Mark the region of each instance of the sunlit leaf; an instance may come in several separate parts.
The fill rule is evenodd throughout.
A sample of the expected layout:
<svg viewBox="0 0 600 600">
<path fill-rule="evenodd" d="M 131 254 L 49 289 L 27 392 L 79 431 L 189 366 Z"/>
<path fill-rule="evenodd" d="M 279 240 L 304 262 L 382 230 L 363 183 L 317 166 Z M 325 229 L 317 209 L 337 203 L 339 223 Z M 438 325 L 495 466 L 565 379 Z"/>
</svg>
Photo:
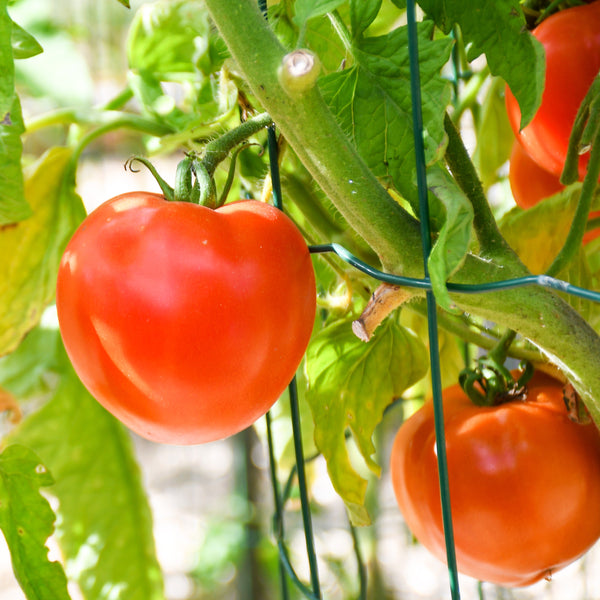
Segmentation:
<svg viewBox="0 0 600 600">
<path fill-rule="evenodd" d="M 33 36 L 13 21 L 12 24 L 12 38 L 11 40 L 13 52 L 13 57 L 16 59 L 26 59 L 37 55 L 43 52 L 43 48 Z"/>
<path fill-rule="evenodd" d="M 57 481 L 51 491 L 59 500 L 59 521 L 56 534 L 65 559 L 67 576 L 79 584 L 87 600 L 109 600 L 120 598 L 131 600 L 163 600 L 162 575 L 156 558 L 150 510 L 141 480 L 140 471 L 134 456 L 130 435 L 123 426 L 94 400 L 83 386 L 70 366 L 65 353 L 62 349 L 56 367 L 60 372 L 60 381 L 50 401 L 38 411 L 32 414 L 10 434 L 9 439 L 34 449 L 51 471 Z"/>
<path fill-rule="evenodd" d="M 20 102 L 15 90 L 12 37 L 13 23 L 6 10 L 6 0 L 0 0 L 0 226 L 11 224 L 21 221 L 31 215 L 31 210 L 24 197 L 23 180 L 21 165 L 22 144 L 20 136 L 24 131 Z"/>
<path fill-rule="evenodd" d="M 581 188 L 581 184 L 574 184 L 558 194 L 541 202 L 527 210 L 515 209 L 506 214 L 501 222 L 501 230 L 505 238 L 533 274 L 542 274 L 546 271 L 562 248 L 569 232 Z M 583 247 L 575 256 L 573 260 L 557 277 L 570 283 L 586 289 L 594 289 L 592 274 Z M 565 300 L 589 321 L 600 324 L 600 304 L 571 295 L 564 294 Z"/>
<path fill-rule="evenodd" d="M 320 331 L 312 340 L 307 352 L 308 399 L 315 424 L 315 443 L 327 461 L 328 472 L 334 487 L 346 504 L 352 521 L 356 524 L 367 524 L 370 519 L 365 506 L 366 480 L 354 469 L 349 456 L 344 432 L 350 431 L 362 458 L 371 472 L 379 476 L 380 468 L 373 458 L 375 450 L 372 438 L 376 427 L 381 421 L 385 408 L 405 390 L 424 376 L 428 367 L 425 348 L 420 340 L 408 330 L 398 325 L 393 318 L 388 318 L 366 345 L 354 335 L 349 320 L 337 322 Z"/>
<path fill-rule="evenodd" d="M 55 516 L 47 500 L 40 492 L 40 488 L 50 486 L 53 482 L 52 477 L 32 450 L 19 445 L 10 445 L 0 455 L 0 526 L 10 550 L 13 569 L 18 582 L 28 600 L 69 600 L 66 576 L 60 563 L 48 560 L 48 549 L 45 544 L 48 537 L 53 533 Z"/>
<path fill-rule="evenodd" d="M 344 2 L 344 0 L 297 0 L 295 6 L 295 16 L 294 20 L 298 26 L 304 25 L 309 19 L 323 15 L 334 10 Z"/>
</svg>

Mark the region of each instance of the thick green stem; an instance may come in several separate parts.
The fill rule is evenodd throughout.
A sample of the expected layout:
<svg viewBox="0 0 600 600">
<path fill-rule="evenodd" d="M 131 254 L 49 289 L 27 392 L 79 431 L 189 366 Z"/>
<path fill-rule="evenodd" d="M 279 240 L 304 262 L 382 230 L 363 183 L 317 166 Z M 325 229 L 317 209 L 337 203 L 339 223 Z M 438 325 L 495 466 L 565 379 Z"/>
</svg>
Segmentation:
<svg viewBox="0 0 600 600">
<path fill-rule="evenodd" d="M 212 141 L 206 145 L 204 156 L 202 160 L 208 174 L 212 176 L 218 164 L 228 157 L 231 151 L 238 145 L 246 141 L 248 138 L 269 126 L 272 122 L 271 117 L 266 113 L 262 113 L 246 121 L 237 127 L 228 131 L 228 132 Z"/>
<path fill-rule="evenodd" d="M 444 122 L 445 130 L 448 136 L 448 144 L 446 152 L 446 161 L 458 184 L 471 202 L 474 212 L 474 226 L 480 247 L 481 256 L 507 260 L 512 263 L 518 260 L 515 253 L 509 246 L 500 233 L 474 166 L 452 119 L 446 113 Z M 525 274 L 525 266 L 522 273 Z"/>
<path fill-rule="evenodd" d="M 287 52 L 267 25 L 254 0 L 207 0 L 206 4 L 232 55 L 254 93 L 313 177 L 335 204 L 344 207 L 342 212 L 351 226 L 358 231 L 379 256 L 387 269 L 401 272 L 422 273 L 418 222 L 389 196 L 352 146 L 323 100 L 316 87 L 292 98 L 285 92 L 278 78 L 279 69 Z M 407 241 L 405 245 L 397 243 L 399 239 Z"/>
<path fill-rule="evenodd" d="M 391 198 L 361 159 L 325 104 L 316 88 L 291 99 L 282 88 L 277 75 L 286 52 L 270 29 L 254 0 L 206 0 L 206 5 L 240 70 L 257 99 L 268 113 L 312 176 L 353 228 L 360 234 L 379 256 L 385 270 L 420 278 L 423 269 L 419 224 Z M 568 377 L 581 395 L 596 422 L 600 423 L 600 338 L 583 318 L 553 292 L 538 286 L 502 292 L 452 295 L 456 304 L 466 311 L 513 329 L 539 347 Z M 453 278 L 455 282 L 475 284 L 524 276 L 528 272 L 500 235 L 479 191 L 467 161 L 461 161 L 452 170 L 460 184 L 473 191 L 468 193 L 476 208 L 476 227 L 480 243 L 488 254 L 481 257 L 469 255 Z"/>
</svg>

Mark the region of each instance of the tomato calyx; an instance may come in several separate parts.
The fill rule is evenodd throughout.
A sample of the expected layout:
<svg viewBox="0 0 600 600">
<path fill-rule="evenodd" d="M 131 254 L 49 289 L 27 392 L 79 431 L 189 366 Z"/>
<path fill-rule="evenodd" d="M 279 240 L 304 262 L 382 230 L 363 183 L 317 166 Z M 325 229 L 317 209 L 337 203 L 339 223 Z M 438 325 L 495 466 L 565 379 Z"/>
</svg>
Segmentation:
<svg viewBox="0 0 600 600">
<path fill-rule="evenodd" d="M 534 371 L 533 365 L 527 361 L 522 361 L 519 367 L 521 374 L 516 380 L 512 373 L 505 365 L 508 350 L 516 336 L 516 332 L 509 330 L 500 340 L 496 347 L 491 350 L 487 355 L 479 358 L 475 366 L 463 370 L 459 376 L 459 383 L 471 401 L 478 406 L 495 406 L 509 401 L 524 400 L 527 396 L 527 384 L 533 375 Z"/>
<path fill-rule="evenodd" d="M 175 186 L 171 187 L 160 175 L 152 163 L 145 157 L 136 155 L 128 159 L 125 164 L 125 168 L 134 171 L 133 163 L 138 162 L 145 166 L 156 180 L 165 198 L 170 201 L 190 202 L 215 209 L 225 204 L 233 179 L 237 157 L 241 151 L 254 144 L 248 141 L 252 136 L 272 125 L 272 118 L 266 113 L 262 113 L 244 121 L 238 126 L 226 132 L 222 135 L 206 144 L 202 157 L 195 151 L 186 152 L 184 157 L 177 165 L 175 181 Z M 224 188 L 218 198 L 214 177 L 217 166 L 228 157 L 230 158 L 229 173 Z"/>
<path fill-rule="evenodd" d="M 174 189 L 161 177 L 156 168 L 145 156 L 135 155 L 127 159 L 124 165 L 125 170 L 129 170 L 134 173 L 140 171 L 134 167 L 134 163 L 140 163 L 148 169 L 157 182 L 166 200 L 173 201 L 174 199 Z"/>
</svg>

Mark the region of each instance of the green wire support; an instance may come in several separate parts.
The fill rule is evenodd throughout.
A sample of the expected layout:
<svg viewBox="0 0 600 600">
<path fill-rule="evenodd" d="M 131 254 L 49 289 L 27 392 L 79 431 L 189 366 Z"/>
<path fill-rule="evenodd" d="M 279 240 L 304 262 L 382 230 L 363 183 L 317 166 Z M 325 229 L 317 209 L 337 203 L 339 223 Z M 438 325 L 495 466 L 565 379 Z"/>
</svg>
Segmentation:
<svg viewBox="0 0 600 600">
<path fill-rule="evenodd" d="M 288 387 L 290 402 L 297 475 L 303 522 L 310 573 L 312 592 L 297 578 L 289 560 L 282 535 L 278 540 L 280 563 L 286 571 L 291 579 L 307 598 L 317 600 L 321 598 L 320 585 L 308 494 L 305 471 L 305 463 L 302 442 L 300 419 L 296 379 L 293 378 Z M 275 128 L 272 124 L 268 128 L 268 146 L 274 205 L 281 210 L 283 209 L 279 166 L 279 159 L 277 139 Z M 278 533 L 282 534 L 282 524 L 281 499 L 275 502 L 279 504 Z M 267 0 L 258 0 L 259 8 L 267 19 Z M 272 466 L 274 458 L 271 451 L 270 457 Z M 276 491 L 276 495 L 280 497 Z"/>
<path fill-rule="evenodd" d="M 290 384 L 289 391 L 294 445 L 297 470 L 298 483 L 307 551 L 312 589 L 316 598 L 321 598 L 317 561 L 315 549 L 310 508 L 306 481 L 304 456 L 303 452 L 296 380 L 294 378 Z"/>
<path fill-rule="evenodd" d="M 450 496 L 443 415 L 441 374 L 440 369 L 439 344 L 437 329 L 437 307 L 435 297 L 431 289 L 426 292 L 430 354 L 431 379 L 434 409 L 434 420 L 442 513 L 451 595 L 453 600 L 460 600 L 460 595 L 450 500 Z M 429 224 L 429 215 L 421 103 L 421 89 L 419 67 L 417 33 L 414 0 L 407 0 L 407 17 L 411 94 L 417 182 L 425 276 L 428 276 L 428 260 L 431 249 L 431 234 Z"/>
<path fill-rule="evenodd" d="M 533 285 L 537 285 L 566 293 L 570 295 L 600 303 L 600 293 L 577 286 L 556 278 L 541 274 L 479 284 L 467 284 L 447 283 L 446 286 L 449 292 L 472 294 L 495 292 Z M 310 252 L 315 254 L 331 252 L 335 254 L 347 263 L 373 278 L 383 282 L 402 287 L 407 287 L 422 290 L 426 292 L 432 290 L 432 284 L 428 277 L 420 279 L 391 274 L 371 266 L 355 256 L 337 242 L 328 244 L 314 245 L 309 247 Z"/>
</svg>

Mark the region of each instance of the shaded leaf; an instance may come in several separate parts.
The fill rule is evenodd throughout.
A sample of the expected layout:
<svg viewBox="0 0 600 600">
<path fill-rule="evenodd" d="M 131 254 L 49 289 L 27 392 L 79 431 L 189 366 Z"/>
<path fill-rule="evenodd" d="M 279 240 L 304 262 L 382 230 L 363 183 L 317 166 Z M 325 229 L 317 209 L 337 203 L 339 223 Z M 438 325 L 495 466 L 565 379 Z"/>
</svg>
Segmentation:
<svg viewBox="0 0 600 600">
<path fill-rule="evenodd" d="M 75 192 L 74 183 L 68 176 L 68 166 L 72 151 L 65 148 L 52 148 L 26 171 L 25 194 L 34 214 L 20 223 L 0 228 L 0 255 L 6 258 L 0 262 L 0 356 L 14 350 L 23 337 L 39 320 L 44 309 L 54 299 L 57 272 L 63 250 L 74 231 L 85 215 L 81 200 Z"/>
<path fill-rule="evenodd" d="M 417 208 L 415 164 L 407 28 L 401 27 L 384 36 L 362 38 L 356 41 L 354 49 L 355 64 L 346 70 L 323 77 L 319 82 L 324 98 L 368 165 L 378 177 L 390 181 L 404 197 Z M 451 40 L 431 40 L 433 23 L 420 23 L 419 27 L 420 73 L 422 87 L 423 131 L 427 164 L 433 164 L 441 157 L 447 142 L 442 121 L 451 96 L 450 83 L 440 76 L 440 71 L 450 55 Z"/>
<path fill-rule="evenodd" d="M 310 343 L 306 357 L 309 388 L 307 395 L 315 425 L 315 443 L 326 459 L 330 478 L 335 489 L 345 502 L 353 523 L 364 525 L 370 521 L 365 505 L 366 480 L 357 473 L 350 460 L 344 432 L 349 430 L 367 467 L 379 476 L 380 468 L 373 458 L 375 450 L 372 438 L 376 427 L 381 421 L 385 408 L 405 390 L 424 376 L 428 368 L 426 352 L 422 342 L 408 330 L 399 325 L 390 317 L 378 329 L 368 345 L 355 337 L 347 320 L 334 323 L 319 332 Z"/>
<path fill-rule="evenodd" d="M 435 243 L 428 258 L 428 269 L 436 299 L 442 308 L 451 311 L 454 305 L 446 288 L 446 283 L 451 276 L 463 263 L 470 246 L 472 235 L 473 209 L 471 204 L 467 197 L 447 171 L 438 165 L 434 165 L 427 171 L 427 184 L 430 191 L 441 204 L 445 213 L 445 218 Z"/>
<path fill-rule="evenodd" d="M 543 47 L 526 28 L 526 24 L 519 0 L 497 0 L 493 2 L 483 2 L 479 0 L 418 0 L 419 5 L 445 33 L 449 33 L 456 24 L 460 27 L 468 53 L 468 59 L 472 60 L 484 53 L 491 73 L 501 77 L 507 82 L 520 105 L 522 117 L 522 128 L 530 121 L 539 106 L 544 86 L 545 58 Z"/>
<path fill-rule="evenodd" d="M 38 411 L 32 414 L 10 434 L 9 439 L 33 448 L 52 472 L 56 480 L 51 492 L 59 499 L 59 521 L 56 534 L 66 561 L 67 575 L 79 584 L 87 600 L 163 600 L 162 577 L 155 553 L 151 516 L 129 434 L 124 427 L 92 398 L 76 376 L 62 348 L 57 366 L 61 374 L 60 381 L 50 401 Z"/>
<path fill-rule="evenodd" d="M 485 190 L 498 180 L 498 169 L 508 161 L 514 140 L 514 135 L 508 119 L 504 97 L 505 83 L 498 77 L 492 83 L 482 103 L 481 113 L 477 128 L 477 145 L 473 156 L 473 160 Z"/>
<path fill-rule="evenodd" d="M 0 381 L 2 386 L 8 390 L 15 396 L 21 399 L 27 399 L 48 394 L 52 391 L 52 387 L 56 382 L 56 374 L 60 369 L 62 343 L 58 329 L 49 329 L 40 325 L 31 330 L 17 349 L 6 356 L 0 358 Z"/>
<path fill-rule="evenodd" d="M 0 455 L 0 527 L 6 539 L 11 555 L 12 564 L 15 575 L 28 600 L 66 600 L 70 598 L 67 589 L 67 580 L 62 566 L 57 562 L 50 562 L 48 558 L 48 549 L 45 544 L 48 537 L 53 533 L 55 516 L 48 502 L 40 492 L 40 487 L 50 486 L 54 480 L 33 451 L 20 445 L 10 445 Z"/>
</svg>

